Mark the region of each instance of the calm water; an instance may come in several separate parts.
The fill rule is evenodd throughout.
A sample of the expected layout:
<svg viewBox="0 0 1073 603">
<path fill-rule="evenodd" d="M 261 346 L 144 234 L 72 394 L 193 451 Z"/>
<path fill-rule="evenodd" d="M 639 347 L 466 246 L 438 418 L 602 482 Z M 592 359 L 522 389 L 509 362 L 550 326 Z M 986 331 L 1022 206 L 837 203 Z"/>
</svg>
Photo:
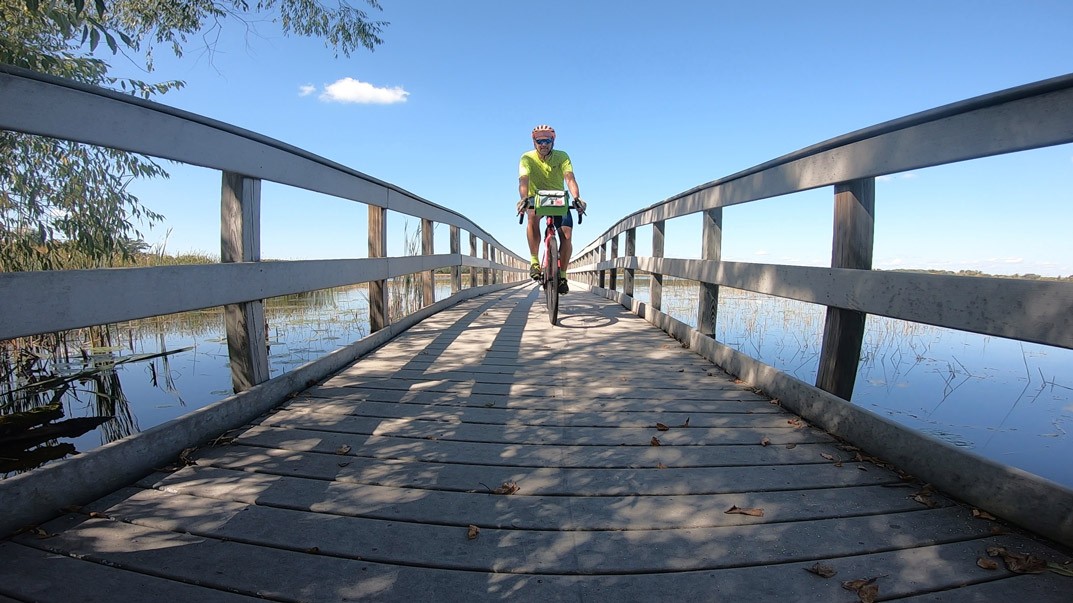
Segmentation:
<svg viewBox="0 0 1073 603">
<path fill-rule="evenodd" d="M 1073 351 L 947 330 L 878 317 L 869 317 L 862 361 L 853 396 L 854 403 L 954 444 L 1073 487 L 1073 442 L 1068 434 L 1073 424 Z M 180 416 L 232 394 L 222 313 L 215 309 L 120 325 L 120 337 L 126 345 L 100 352 L 105 357 L 191 348 L 164 358 L 116 366 L 119 402 L 114 413 L 122 418 L 72 441 L 81 452 Z M 810 383 L 815 382 L 825 309 L 818 306 L 725 289 L 721 289 L 717 334 L 720 341 Z M 364 285 L 272 300 L 266 306 L 269 328 L 271 374 L 275 377 L 367 335 L 367 293 Z M 664 293 L 664 310 L 680 320 L 696 325 L 697 286 L 668 280 Z M 64 396 L 67 417 L 107 415 L 86 386 L 76 395 Z M 636 297 L 647 302 L 649 294 L 646 279 L 638 279 Z M 450 294 L 446 280 L 437 283 L 437 299 Z"/>
</svg>

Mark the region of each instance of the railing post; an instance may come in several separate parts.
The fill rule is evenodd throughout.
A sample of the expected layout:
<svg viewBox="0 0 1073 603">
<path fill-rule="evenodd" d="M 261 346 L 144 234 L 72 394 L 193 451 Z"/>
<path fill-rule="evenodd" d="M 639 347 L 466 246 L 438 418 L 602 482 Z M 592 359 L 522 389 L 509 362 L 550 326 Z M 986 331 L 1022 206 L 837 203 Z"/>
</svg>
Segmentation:
<svg viewBox="0 0 1073 603">
<path fill-rule="evenodd" d="M 477 256 L 477 238 L 475 234 L 471 233 L 469 234 L 470 250 L 469 255 L 475 259 Z M 469 267 L 470 287 L 472 288 L 477 286 L 477 269 L 474 265 Z"/>
<path fill-rule="evenodd" d="M 660 220 L 653 223 L 652 238 L 652 257 L 657 258 L 663 258 L 665 251 L 665 220 Z M 650 273 L 650 290 L 651 304 L 654 309 L 658 310 L 662 310 L 662 300 L 663 278 L 662 273 Z"/>
<path fill-rule="evenodd" d="M 722 207 L 702 212 L 702 259 L 715 262 L 721 261 L 722 215 Z M 700 286 L 700 294 L 697 330 L 703 335 L 714 337 L 717 317 L 719 290 L 718 284 L 706 283 L 702 282 Z"/>
<path fill-rule="evenodd" d="M 493 268 L 491 271 L 491 284 L 497 284 L 499 281 L 499 271 Z M 498 251 L 495 247 L 490 247 L 490 260 L 495 264 L 497 260 Z"/>
<path fill-rule="evenodd" d="M 460 227 L 452 225 L 450 228 L 450 254 L 455 255 L 460 254 Z M 451 267 L 451 286 L 452 296 L 461 291 L 461 268 L 460 264 L 456 264 Z"/>
<path fill-rule="evenodd" d="M 483 280 L 482 284 L 487 286 L 490 282 L 490 270 L 491 269 L 487 268 L 482 269 Z M 482 241 L 483 255 L 483 259 L 489 260 L 489 243 L 485 241 Z"/>
<path fill-rule="evenodd" d="M 221 196 L 221 263 L 246 262 L 260 262 L 260 202 L 261 180 L 230 172 L 223 172 Z M 233 386 L 235 393 L 246 390 L 270 378 L 268 361 L 267 330 L 263 300 L 252 300 L 237 304 L 228 304 L 224 306 L 225 325 Z"/>
<path fill-rule="evenodd" d="M 607 271 L 601 268 L 599 271 L 598 282 L 600 289 L 606 288 L 606 281 Z M 599 262 L 602 263 L 606 260 L 607 246 L 607 242 L 605 242 L 599 246 Z"/>
<path fill-rule="evenodd" d="M 835 185 L 834 229 L 832 251 L 832 268 L 872 270 L 874 236 L 875 178 L 865 178 Z M 834 307 L 828 307 L 816 383 L 817 387 L 847 400 L 852 396 L 865 331 L 866 313 Z"/>
<path fill-rule="evenodd" d="M 387 208 L 368 205 L 368 258 L 383 258 L 387 256 L 386 226 L 387 214 Z M 388 305 L 386 280 L 381 279 L 369 281 L 369 310 L 370 332 L 375 332 L 384 328 L 388 325 L 388 316 L 387 311 Z"/>
<path fill-rule="evenodd" d="M 631 228 L 626 231 L 625 236 L 625 257 L 632 259 L 636 256 L 636 228 Z M 635 269 L 631 268 L 626 268 L 624 272 L 623 292 L 629 297 L 633 297 L 634 293 L 634 287 Z"/>
<path fill-rule="evenodd" d="M 613 261 L 618 258 L 619 252 L 618 235 L 617 235 L 611 239 L 611 260 Z M 617 272 L 618 272 L 617 268 L 612 268 L 610 271 L 610 281 L 609 286 L 611 290 L 616 290 Z"/>
<path fill-rule="evenodd" d="M 435 302 L 435 270 L 424 271 L 422 278 L 422 306 L 427 307 Z M 422 218 L 421 226 L 422 250 L 422 255 L 427 256 L 434 254 L 433 224 L 432 219 Z"/>
</svg>

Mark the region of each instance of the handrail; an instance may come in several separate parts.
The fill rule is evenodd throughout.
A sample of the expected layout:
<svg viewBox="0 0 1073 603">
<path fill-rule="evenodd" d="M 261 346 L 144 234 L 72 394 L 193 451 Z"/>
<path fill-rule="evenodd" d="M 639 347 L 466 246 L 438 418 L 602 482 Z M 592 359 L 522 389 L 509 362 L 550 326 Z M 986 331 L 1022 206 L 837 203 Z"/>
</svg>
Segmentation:
<svg viewBox="0 0 1073 603">
<path fill-rule="evenodd" d="M 625 216 L 574 256 L 579 257 L 628 229 L 699 212 L 840 183 L 972 159 L 1073 142 L 1073 73 L 953 103 L 882 123 L 824 141 L 719 179 L 695 187 Z"/>
<path fill-rule="evenodd" d="M 229 347 L 236 391 L 241 391 L 268 379 L 267 360 L 263 350 L 263 298 L 366 282 L 370 283 L 370 327 L 373 332 L 387 327 L 386 279 L 419 272 L 424 275 L 423 306 L 433 304 L 432 272 L 451 267 L 453 293 L 461 291 L 460 270 L 469 267 L 471 288 L 477 284 L 477 268 L 486 287 L 520 274 L 526 261 L 468 218 L 395 186 L 286 143 L 219 121 L 118 92 L 0 64 L 0 129 L 112 148 L 220 170 L 223 178 L 220 265 L 0 274 L 0 340 L 223 305 L 227 314 Z M 262 179 L 366 204 L 370 209 L 368 259 L 279 262 L 260 261 L 260 191 Z M 414 258 L 387 258 L 384 222 L 389 209 L 422 219 L 422 255 Z M 434 222 L 450 225 L 451 253 L 435 255 L 432 235 Z M 461 252 L 460 230 L 470 232 L 470 256 Z M 477 237 L 483 241 L 483 258 L 477 259 Z"/>
<path fill-rule="evenodd" d="M 981 508 L 1064 543 L 1073 545 L 1073 489 L 992 461 L 898 425 L 884 417 L 849 403 L 861 356 L 866 315 L 873 314 L 942 327 L 1073 349 L 1073 283 L 1032 281 L 872 270 L 876 176 L 1073 142 L 1073 78 L 1070 74 L 946 105 L 843 135 L 696 187 L 623 217 L 574 256 L 570 272 L 573 278 L 586 280 L 595 291 L 623 304 L 737 377 L 759 388 L 811 422 Z M 831 267 L 806 267 L 722 261 L 722 208 L 822 187 L 834 186 L 834 230 Z M 815 385 L 804 383 L 714 339 L 720 286 L 828 306 Z M 698 323 L 690 326 L 662 312 L 662 282 L 665 275 L 699 282 Z M 664 258 L 665 221 L 701 213 L 701 259 Z M 642 303 L 632 297 L 636 270 L 651 273 L 651 302 Z M 636 228 L 652 225 L 652 255 L 637 254 Z M 1023 500 L 1046 500 L 1048 504 L 1025 506 Z"/>
</svg>

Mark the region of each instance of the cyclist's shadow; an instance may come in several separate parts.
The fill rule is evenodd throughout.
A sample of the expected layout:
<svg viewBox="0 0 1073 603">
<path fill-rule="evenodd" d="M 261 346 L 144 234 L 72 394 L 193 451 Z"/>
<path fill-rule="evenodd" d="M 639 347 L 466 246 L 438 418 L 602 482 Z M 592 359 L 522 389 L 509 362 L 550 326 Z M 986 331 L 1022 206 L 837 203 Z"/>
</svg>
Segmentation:
<svg viewBox="0 0 1073 603">
<path fill-rule="evenodd" d="M 560 296 L 557 327 L 569 329 L 585 329 L 602 328 L 616 324 L 620 320 L 614 315 L 626 310 L 615 303 L 599 303 L 599 299 L 587 290 L 573 290 L 568 294 Z M 529 298 L 536 309 L 545 309 L 542 304 L 536 302 L 542 290 L 538 284 Z"/>
</svg>

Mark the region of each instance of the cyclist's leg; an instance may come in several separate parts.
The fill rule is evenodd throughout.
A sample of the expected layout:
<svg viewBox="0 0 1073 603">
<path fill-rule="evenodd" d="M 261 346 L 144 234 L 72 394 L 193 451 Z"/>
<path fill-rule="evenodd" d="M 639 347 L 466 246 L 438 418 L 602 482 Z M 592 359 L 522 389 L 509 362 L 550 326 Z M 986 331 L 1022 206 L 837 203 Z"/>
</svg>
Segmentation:
<svg viewBox="0 0 1073 603">
<path fill-rule="evenodd" d="M 540 225 L 541 221 L 536 215 L 532 208 L 527 211 L 528 220 L 527 229 L 527 238 L 531 255 L 530 277 L 534 279 L 539 279 L 541 270 L 539 260 L 533 263 L 532 258 L 538 256 L 538 252 L 540 239 Z"/>
<path fill-rule="evenodd" d="M 565 272 L 571 258 L 572 250 L 572 229 L 573 223 L 572 216 L 572 212 L 568 212 L 562 219 L 560 231 L 560 244 L 559 248 L 560 266 L 563 272 Z"/>
</svg>

